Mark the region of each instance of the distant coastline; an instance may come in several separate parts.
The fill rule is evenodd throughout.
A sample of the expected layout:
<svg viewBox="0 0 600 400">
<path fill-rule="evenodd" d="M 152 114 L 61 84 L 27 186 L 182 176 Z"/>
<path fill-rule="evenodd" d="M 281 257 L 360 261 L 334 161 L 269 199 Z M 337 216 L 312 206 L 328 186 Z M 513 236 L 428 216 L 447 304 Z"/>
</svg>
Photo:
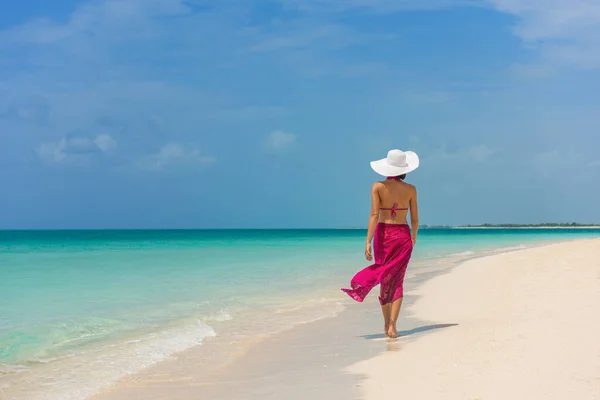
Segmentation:
<svg viewBox="0 0 600 400">
<path fill-rule="evenodd" d="M 568 223 L 543 223 L 539 224 L 492 224 L 470 225 L 458 225 L 454 226 L 450 225 L 420 225 L 418 229 L 600 229 L 600 224 L 590 224 Z M 366 230 L 366 227 L 348 227 L 346 228 L 335 228 L 342 230 Z"/>
<path fill-rule="evenodd" d="M 600 229 L 600 224 L 582 224 L 572 222 L 574 223 L 551 223 L 529 224 L 493 224 L 471 225 L 460 225 L 451 228 L 458 229 L 478 229 L 487 228 L 504 229 L 509 228 L 532 229 Z"/>
<path fill-rule="evenodd" d="M 570 226 L 562 226 L 558 225 L 554 226 L 545 226 L 539 225 L 541 226 L 464 226 L 448 227 L 448 229 L 600 229 L 600 225 L 592 225 Z"/>
</svg>

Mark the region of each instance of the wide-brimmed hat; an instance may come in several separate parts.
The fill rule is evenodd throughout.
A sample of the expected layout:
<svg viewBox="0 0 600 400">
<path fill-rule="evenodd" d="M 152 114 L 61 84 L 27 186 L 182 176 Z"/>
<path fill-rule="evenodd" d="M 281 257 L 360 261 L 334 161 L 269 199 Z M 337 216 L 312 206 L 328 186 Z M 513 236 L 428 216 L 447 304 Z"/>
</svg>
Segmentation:
<svg viewBox="0 0 600 400">
<path fill-rule="evenodd" d="M 395 149 L 389 151 L 387 157 L 370 163 L 372 169 L 377 173 L 384 176 L 397 176 L 405 174 L 415 170 L 419 165 L 419 157 L 415 152 L 409 151 L 404 152 L 400 150 Z"/>
</svg>

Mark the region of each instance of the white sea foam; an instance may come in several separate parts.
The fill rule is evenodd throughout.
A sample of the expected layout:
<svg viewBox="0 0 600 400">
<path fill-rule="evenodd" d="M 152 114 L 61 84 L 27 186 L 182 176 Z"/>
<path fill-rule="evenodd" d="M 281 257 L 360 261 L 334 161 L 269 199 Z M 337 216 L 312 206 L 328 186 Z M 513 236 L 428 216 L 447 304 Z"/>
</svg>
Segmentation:
<svg viewBox="0 0 600 400">
<path fill-rule="evenodd" d="M 2 400 L 9 400 L 26 398 L 33 400 L 80 400 L 88 398 L 112 386 L 123 377 L 137 373 L 178 353 L 201 343 L 208 337 L 216 336 L 215 329 L 209 325 L 232 320 L 233 311 L 239 312 L 237 307 L 232 310 L 225 308 L 200 319 L 184 321 L 152 333 L 123 335 L 108 342 L 104 341 L 80 348 L 77 352 L 55 358 L 46 363 L 36 363 L 35 368 L 29 368 L 22 373 L 9 375 L 10 380 L 2 389 Z M 272 310 L 264 320 L 252 313 L 240 320 L 238 337 L 248 337 L 257 335 L 276 334 L 296 326 L 335 316 L 344 310 L 344 303 L 330 298 L 317 298 L 312 299 L 300 298 L 295 301 L 287 301 L 277 305 L 269 303 L 267 307 Z"/>
<path fill-rule="evenodd" d="M 482 255 L 488 253 L 500 253 L 510 251 L 518 250 L 527 248 L 527 246 L 523 244 L 518 244 L 520 245 L 491 249 L 492 250 L 482 251 L 481 253 Z M 477 252 L 469 250 L 465 251 L 451 254 L 452 257 L 464 257 L 471 256 L 477 254 Z"/>
<path fill-rule="evenodd" d="M 476 253 L 473 251 L 463 251 L 465 252 L 461 252 L 457 253 L 451 255 L 454 256 L 460 256 L 458 257 L 474 255 Z"/>
<path fill-rule="evenodd" d="M 526 249 L 527 247 L 527 246 L 523 244 L 519 244 L 521 245 L 512 246 L 501 248 L 495 249 L 494 252 L 504 252 L 517 250 Z"/>
<path fill-rule="evenodd" d="M 205 318 L 205 322 L 206 321 L 225 322 L 233 319 L 228 309 L 223 309 L 218 312 Z"/>
<path fill-rule="evenodd" d="M 201 344 L 205 338 L 217 336 L 214 329 L 202 321 L 192 321 L 183 325 L 143 335 L 139 337 L 87 349 L 52 363 L 43 368 L 32 369 L 15 377 L 16 379 L 5 384 L 2 400 L 22 399 L 27 390 L 26 398 L 32 400 L 83 400 L 110 386 L 122 378 L 151 366 L 193 346 Z"/>
</svg>

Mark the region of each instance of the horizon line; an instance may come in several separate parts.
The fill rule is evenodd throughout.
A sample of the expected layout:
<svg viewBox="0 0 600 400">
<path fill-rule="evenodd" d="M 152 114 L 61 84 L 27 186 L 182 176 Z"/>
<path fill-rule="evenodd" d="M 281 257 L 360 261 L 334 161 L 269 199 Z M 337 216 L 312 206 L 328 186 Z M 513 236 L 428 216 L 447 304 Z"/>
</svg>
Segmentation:
<svg viewBox="0 0 600 400">
<path fill-rule="evenodd" d="M 218 228 L 213 228 L 0 228 L 0 232 L 23 231 L 222 231 L 232 230 L 245 231 L 290 230 L 367 230 L 367 227 L 320 227 L 298 228 L 291 227 L 287 228 Z M 488 223 L 484 224 L 441 225 L 434 224 L 424 224 L 419 226 L 419 229 L 446 229 L 469 228 L 518 228 L 522 227 L 541 228 L 549 228 L 556 227 L 567 228 L 571 227 L 578 228 L 595 228 L 600 229 L 600 223 L 561 223 L 509 223 L 491 224 Z"/>
</svg>

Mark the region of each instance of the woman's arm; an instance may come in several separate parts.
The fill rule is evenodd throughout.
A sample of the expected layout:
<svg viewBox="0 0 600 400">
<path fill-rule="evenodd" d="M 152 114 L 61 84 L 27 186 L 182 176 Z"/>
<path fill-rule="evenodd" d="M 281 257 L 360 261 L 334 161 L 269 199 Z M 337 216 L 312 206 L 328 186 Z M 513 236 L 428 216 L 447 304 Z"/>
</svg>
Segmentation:
<svg viewBox="0 0 600 400">
<path fill-rule="evenodd" d="M 418 231 L 419 225 L 418 207 L 417 198 L 417 191 L 415 187 L 411 185 L 412 191 L 410 202 L 410 213 L 411 225 L 412 239 L 413 245 L 416 244 L 416 239 Z"/>
<path fill-rule="evenodd" d="M 374 234 L 375 229 L 377 225 L 379 217 L 380 200 L 379 195 L 378 188 L 380 184 L 379 182 L 372 184 L 371 193 L 371 209 L 368 224 L 368 229 L 366 241 L 365 254 L 367 260 L 372 260 L 371 244 Z"/>
</svg>

